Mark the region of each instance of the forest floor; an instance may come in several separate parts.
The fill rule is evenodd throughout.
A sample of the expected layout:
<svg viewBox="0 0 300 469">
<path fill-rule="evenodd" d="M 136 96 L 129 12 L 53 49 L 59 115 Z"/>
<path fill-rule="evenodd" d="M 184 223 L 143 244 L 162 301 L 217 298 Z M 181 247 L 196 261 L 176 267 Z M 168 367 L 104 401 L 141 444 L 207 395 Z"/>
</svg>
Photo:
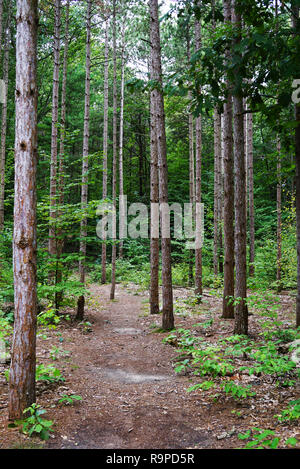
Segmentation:
<svg viewBox="0 0 300 469">
<path fill-rule="evenodd" d="M 109 301 L 110 285 L 101 286 L 93 284 L 90 288 L 91 294 L 88 301 L 84 324 L 78 324 L 73 321 L 62 321 L 55 330 L 39 330 L 37 352 L 38 363 L 53 364 L 61 371 L 65 379 L 63 383 L 46 384 L 38 381 L 37 401 L 47 411 L 46 418 L 54 421 L 54 432 L 49 440 L 43 443 L 39 440 L 22 435 L 16 428 L 7 428 L 7 396 L 8 388 L 4 375 L 0 373 L 0 448 L 47 448 L 164 449 L 238 448 L 244 445 L 238 438 L 238 434 L 254 427 L 273 430 L 285 438 L 292 437 L 300 438 L 300 429 L 297 425 L 279 424 L 273 416 L 278 410 L 286 407 L 287 401 L 299 397 L 299 387 L 279 389 L 271 380 L 261 380 L 257 377 L 244 377 L 255 386 L 256 396 L 239 402 L 231 397 L 221 395 L 216 399 L 212 394 L 200 390 L 188 393 L 187 388 L 198 382 L 196 377 L 189 374 L 175 374 L 174 365 L 178 353 L 175 346 L 161 342 L 169 334 L 159 331 L 161 316 L 150 316 L 147 292 L 134 285 L 117 285 L 115 301 Z M 215 318 L 210 328 L 198 330 L 208 340 L 232 335 L 233 322 L 220 319 L 222 299 L 212 295 L 213 291 L 205 290 L 204 301 L 200 307 L 189 306 L 190 289 L 179 288 L 174 290 L 176 319 L 176 327 L 190 328 L 201 319 Z M 285 318 L 293 316 L 293 299 L 288 294 L 281 296 L 281 310 Z M 58 399 L 65 394 L 81 395 L 82 400 L 68 406 L 58 403 Z M 255 321 L 252 317 L 251 332 L 256 335 Z"/>
</svg>

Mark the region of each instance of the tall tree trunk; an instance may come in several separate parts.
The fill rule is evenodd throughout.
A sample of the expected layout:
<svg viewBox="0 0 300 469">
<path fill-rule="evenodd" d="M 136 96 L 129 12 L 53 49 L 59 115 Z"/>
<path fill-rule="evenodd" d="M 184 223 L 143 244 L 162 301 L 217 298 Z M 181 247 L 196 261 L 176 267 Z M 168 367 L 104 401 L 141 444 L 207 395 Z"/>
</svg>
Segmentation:
<svg viewBox="0 0 300 469">
<path fill-rule="evenodd" d="M 246 245 L 247 241 L 246 236 L 246 182 L 245 159 L 244 130 L 244 118 L 243 113 L 244 109 L 242 96 L 237 89 L 233 97 L 234 111 L 234 155 L 235 177 L 235 243 L 236 275 L 236 288 L 235 295 L 237 302 L 235 312 L 235 326 L 234 330 L 236 334 L 248 334 L 248 312 L 246 303 L 247 289 L 247 276 Z M 237 9 L 237 0 L 233 0 L 233 15 L 232 22 L 236 29 L 236 38 L 233 43 L 238 45 L 241 39 L 241 16 Z M 237 65 L 234 70 L 235 83 L 238 84 L 240 80 L 240 70 Z"/>
<path fill-rule="evenodd" d="M 217 106 L 214 110 L 214 231 L 213 254 L 213 263 L 214 273 L 215 279 L 219 272 L 219 259 L 220 245 L 219 247 L 220 239 L 220 227 L 221 219 L 220 221 L 221 195 L 221 159 L 222 145 L 221 141 L 222 137 L 221 132 L 221 115 Z M 216 30 L 215 5 L 215 0 L 212 0 L 213 17 L 212 26 L 212 31 L 214 35 Z"/>
<path fill-rule="evenodd" d="M 82 180 L 81 187 L 81 201 L 82 217 L 80 227 L 80 248 L 79 253 L 80 255 L 79 268 L 80 281 L 84 286 L 85 282 L 85 270 L 86 248 L 87 226 L 87 219 L 88 189 L 88 174 L 89 138 L 90 108 L 90 80 L 91 58 L 91 32 L 92 0 L 87 0 L 86 25 L 86 68 L 85 91 L 84 129 L 83 142 Z M 83 294 L 78 298 L 76 319 L 82 321 L 84 316 L 84 312 L 85 298 Z"/>
<path fill-rule="evenodd" d="M 202 118 L 200 114 L 195 120 L 195 139 L 196 143 L 195 152 L 196 172 L 195 189 L 195 200 L 196 204 L 201 204 L 202 176 Z M 202 274 L 202 248 L 196 245 L 195 254 L 195 295 L 199 304 L 202 300 L 203 289 Z M 201 48 L 201 25 L 200 21 L 196 20 L 195 23 L 195 49 L 197 53 Z M 200 87 L 197 91 L 200 95 L 201 92 Z M 198 4 L 200 7 L 201 2 L 198 0 Z"/>
<path fill-rule="evenodd" d="M 5 39 L 4 55 L 3 72 L 3 78 L 5 86 L 5 92 L 4 101 L 2 107 L 1 139 L 0 156 L 0 231 L 2 231 L 4 226 L 4 207 L 5 185 L 5 171 L 6 149 L 7 120 L 7 104 L 8 86 L 9 64 L 9 56 L 11 36 L 11 4 L 9 4 L 8 10 L 7 25 Z"/>
<path fill-rule="evenodd" d="M 15 183 L 13 259 L 14 267 L 14 295 L 15 317 L 9 384 L 9 420 L 23 419 L 23 410 L 35 402 L 36 337 L 37 294 L 36 285 L 36 254 L 37 246 L 36 223 L 36 179 L 37 157 L 37 85 L 36 81 L 37 59 L 37 31 L 38 23 L 37 0 L 17 0 L 16 65 L 16 109 L 15 138 Z"/>
<path fill-rule="evenodd" d="M 153 89 L 150 94 L 150 153 L 151 157 L 150 168 L 150 192 L 151 214 L 150 257 L 150 270 L 151 274 L 150 279 L 150 314 L 159 314 L 159 189 L 158 166 L 158 151 L 157 144 L 156 121 L 156 115 L 155 102 L 156 96 Z M 153 68 L 149 66 L 150 70 L 150 79 L 154 81 Z"/>
<path fill-rule="evenodd" d="M 120 111 L 120 118 L 119 141 L 119 181 L 120 211 L 120 216 L 123 221 L 125 217 L 125 208 L 124 203 L 122 199 L 124 195 L 124 188 L 123 165 L 123 156 L 124 122 L 124 94 L 125 72 L 125 56 L 124 58 L 125 50 L 125 25 L 123 22 L 122 29 L 122 38 L 121 61 L 121 88 Z M 120 239 L 119 248 L 119 258 L 123 258 L 123 239 Z"/>
<path fill-rule="evenodd" d="M 3 24 L 3 0 L 0 0 L 0 49 L 2 52 L 2 40 Z M 0 57 L 0 63 L 1 61 L 1 55 Z"/>
<path fill-rule="evenodd" d="M 276 275 L 277 285 L 277 291 L 280 292 L 281 290 L 281 272 L 282 250 L 282 225 L 281 218 L 282 220 L 281 205 L 281 200 L 282 196 L 281 192 L 282 190 L 281 175 L 281 144 L 280 137 L 281 136 L 277 135 L 277 182 L 277 199 L 276 203 L 277 207 L 277 271 Z"/>
<path fill-rule="evenodd" d="M 296 173 L 296 203 L 297 237 L 297 288 L 296 311 L 296 327 L 300 327 L 300 104 L 295 104 L 295 119 L 298 124 L 295 131 L 295 151 Z M 299 24 L 299 5 L 293 5 L 292 25 L 294 30 L 294 34 L 299 40 L 299 36 L 296 30 L 297 24 Z"/>
<path fill-rule="evenodd" d="M 108 100 L 109 96 L 109 85 L 108 81 L 109 63 L 109 19 L 106 20 L 105 39 L 105 55 L 104 78 L 104 116 L 103 139 L 103 170 L 102 193 L 102 198 L 104 201 L 107 197 L 107 171 L 108 167 L 107 163 L 108 143 L 108 108 L 109 104 Z M 106 235 L 104 232 L 102 235 L 103 242 L 102 245 L 102 253 L 101 258 L 102 268 L 101 283 L 104 284 L 106 283 L 106 241 Z"/>
<path fill-rule="evenodd" d="M 67 76 L 68 58 L 69 36 L 69 18 L 70 0 L 67 0 L 66 7 L 65 32 L 64 46 L 63 69 L 61 101 L 61 111 L 60 134 L 59 164 L 58 187 L 58 200 L 60 208 L 58 215 L 58 217 L 62 217 L 62 206 L 64 203 L 64 169 L 65 147 L 66 121 L 66 94 Z M 62 282 L 62 266 L 59 260 L 62 254 L 64 242 L 63 237 L 63 231 L 59 226 L 57 234 L 57 251 L 56 274 L 56 285 Z M 57 291 L 55 294 L 55 307 L 58 312 L 60 305 L 62 298 L 62 291 Z"/>
<path fill-rule="evenodd" d="M 219 257 L 220 248 L 219 243 L 220 239 L 219 232 L 221 220 L 220 219 L 221 189 L 221 115 L 218 109 L 215 107 L 214 114 L 214 242 L 213 257 L 214 273 L 215 277 L 218 275 Z"/>
<path fill-rule="evenodd" d="M 189 201 L 193 208 L 193 212 L 194 214 L 195 192 L 195 168 L 194 145 L 194 121 L 192 112 L 188 109 L 188 124 L 189 146 Z M 189 268 L 188 283 L 190 287 L 193 285 L 194 278 L 193 269 L 193 258 L 194 258 L 192 249 L 189 249 Z M 189 24 L 187 27 L 187 51 L 188 67 L 191 59 L 190 44 L 190 39 Z M 189 89 L 188 96 L 189 108 L 191 104 L 192 98 L 192 93 Z"/>
<path fill-rule="evenodd" d="M 58 113 L 59 91 L 59 79 L 60 57 L 60 38 L 61 16 L 61 0 L 55 0 L 55 14 L 54 37 L 54 59 L 53 78 L 52 101 L 52 121 L 51 144 L 50 180 L 50 196 L 49 241 L 49 254 L 51 257 L 55 257 L 57 253 L 56 226 L 56 219 L 57 215 L 56 211 L 57 199 L 57 162 L 58 140 Z M 52 281 L 54 274 L 54 269 L 51 268 L 49 276 L 49 280 Z"/>
<path fill-rule="evenodd" d="M 253 276 L 255 272 L 255 267 L 254 263 L 255 259 L 255 222 L 254 199 L 254 177 L 253 154 L 253 114 L 248 112 L 247 117 L 247 150 L 248 172 L 248 181 L 249 203 L 249 236 L 250 240 L 249 265 L 249 276 Z"/>
<path fill-rule="evenodd" d="M 117 179 L 117 61 L 116 28 L 116 0 L 113 0 L 113 66 L 114 70 L 113 83 L 113 175 L 112 186 L 113 212 L 113 216 L 112 257 L 111 289 L 110 294 L 110 298 L 112 301 L 115 297 L 116 273 L 116 253 L 117 249 L 116 240 L 116 201 Z"/>
<path fill-rule="evenodd" d="M 161 60 L 160 32 L 158 14 L 158 0 L 149 0 L 150 14 L 150 31 L 151 53 L 151 66 L 153 78 L 161 85 L 153 91 L 153 96 L 155 103 L 155 114 L 157 138 L 159 173 L 159 198 L 160 206 L 168 203 L 168 179 L 167 156 L 165 126 L 165 120 L 162 73 Z M 162 329 L 169 330 L 174 327 L 173 302 L 172 276 L 171 255 L 171 239 L 165 234 L 167 221 L 164 215 L 164 209 L 161 212 L 161 229 L 162 237 L 161 241 L 162 261 L 162 321 Z"/>
<path fill-rule="evenodd" d="M 234 295 L 234 191 L 233 146 L 232 119 L 233 114 L 232 109 L 232 96 L 230 80 L 227 77 L 227 89 L 228 95 L 224 107 L 224 191 L 224 281 L 223 304 L 223 312 L 222 317 L 228 319 L 234 318 L 234 307 L 232 302 Z M 228 24 L 231 22 L 231 0 L 223 0 L 224 10 L 224 15 L 225 23 Z M 229 49 L 226 53 L 228 61 L 230 54 Z"/>
</svg>

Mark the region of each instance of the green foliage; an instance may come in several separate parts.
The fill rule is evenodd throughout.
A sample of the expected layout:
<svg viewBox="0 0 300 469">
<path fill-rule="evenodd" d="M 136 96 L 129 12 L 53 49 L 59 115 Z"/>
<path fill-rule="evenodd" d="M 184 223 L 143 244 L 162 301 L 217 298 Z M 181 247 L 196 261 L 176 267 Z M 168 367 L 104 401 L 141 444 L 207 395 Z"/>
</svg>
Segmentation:
<svg viewBox="0 0 300 469">
<path fill-rule="evenodd" d="M 43 381 L 47 383 L 54 383 L 61 382 L 65 381 L 65 379 L 62 375 L 61 371 L 54 366 L 49 364 L 50 365 L 46 365 L 40 364 L 36 366 L 36 381 Z"/>
<path fill-rule="evenodd" d="M 228 380 L 230 381 L 225 381 L 220 384 L 220 388 L 224 390 L 225 393 L 230 395 L 235 399 L 244 399 L 249 397 L 253 397 L 257 394 L 251 390 L 251 385 L 245 386 L 238 385 L 233 382 L 234 381 Z"/>
<path fill-rule="evenodd" d="M 241 440 L 249 440 L 243 448 L 244 449 L 277 449 L 281 441 L 281 437 L 276 435 L 274 431 L 270 430 L 266 430 L 259 428 L 255 427 L 249 430 L 244 433 L 240 433 L 237 437 Z M 288 438 L 284 443 L 285 446 L 289 446 L 293 447 L 297 445 L 298 441 L 296 438 Z"/>
<path fill-rule="evenodd" d="M 41 406 L 34 403 L 29 407 L 24 410 L 24 414 L 30 414 L 28 417 L 21 420 L 16 420 L 14 425 L 21 426 L 21 430 L 25 435 L 32 436 L 37 436 L 43 440 L 48 440 L 50 436 L 50 432 L 54 432 L 52 428 L 54 422 L 40 417 L 47 412 Z"/>
<path fill-rule="evenodd" d="M 56 329 L 57 325 L 60 323 L 61 319 L 57 314 L 55 309 L 50 307 L 48 309 L 40 313 L 37 317 L 37 321 L 38 325 L 45 326 L 49 328 L 50 329 Z"/>
<path fill-rule="evenodd" d="M 78 395 L 68 395 L 64 394 L 58 401 L 59 404 L 69 405 L 73 405 L 76 401 L 82 401 L 82 397 Z"/>
<path fill-rule="evenodd" d="M 57 360 L 62 357 L 68 357 L 70 356 L 70 352 L 66 350 L 62 350 L 62 348 L 60 347 L 53 346 L 51 350 L 50 351 L 50 356 L 52 360 Z"/>
<path fill-rule="evenodd" d="M 290 422 L 298 420 L 300 417 L 300 400 L 298 399 L 299 400 L 290 401 L 288 405 L 288 408 L 283 410 L 280 414 L 279 414 L 274 417 L 277 417 L 278 421 L 282 423 L 285 422 Z"/>
</svg>

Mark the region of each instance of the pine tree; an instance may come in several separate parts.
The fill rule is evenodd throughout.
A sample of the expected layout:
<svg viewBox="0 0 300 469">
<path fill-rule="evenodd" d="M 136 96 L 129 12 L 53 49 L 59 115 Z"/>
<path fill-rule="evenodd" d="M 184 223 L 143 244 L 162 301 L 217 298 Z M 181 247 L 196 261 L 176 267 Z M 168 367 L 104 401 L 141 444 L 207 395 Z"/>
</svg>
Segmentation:
<svg viewBox="0 0 300 469">
<path fill-rule="evenodd" d="M 89 149 L 89 136 L 90 114 L 90 82 L 91 60 L 91 28 L 92 6 L 92 0 L 87 0 L 86 23 L 86 67 L 85 90 L 84 124 L 83 147 L 82 172 L 81 195 L 81 203 L 82 217 L 80 227 L 80 244 L 79 255 L 80 253 L 79 270 L 80 281 L 84 286 L 85 282 L 85 271 L 86 249 L 87 225 L 87 219 L 88 189 Z M 82 322 L 84 315 L 85 298 L 83 294 L 78 298 L 77 307 L 76 319 Z"/>
<path fill-rule="evenodd" d="M 16 64 L 16 92 L 15 155 L 15 188 L 13 258 L 14 266 L 14 331 L 12 345 L 10 374 L 9 379 L 9 420 L 23 419 L 23 410 L 35 402 L 36 334 L 37 296 L 36 270 L 37 266 L 36 258 L 37 244 L 36 221 L 36 179 L 37 157 L 37 82 L 36 78 L 37 64 L 37 31 L 38 23 L 37 0 L 17 0 Z"/>
</svg>

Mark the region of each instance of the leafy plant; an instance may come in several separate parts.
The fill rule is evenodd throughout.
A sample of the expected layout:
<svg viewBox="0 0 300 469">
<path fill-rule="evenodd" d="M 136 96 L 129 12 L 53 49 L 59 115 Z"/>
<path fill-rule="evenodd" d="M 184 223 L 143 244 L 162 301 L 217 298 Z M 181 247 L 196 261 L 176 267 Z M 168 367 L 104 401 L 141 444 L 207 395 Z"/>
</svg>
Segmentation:
<svg viewBox="0 0 300 469">
<path fill-rule="evenodd" d="M 41 417 L 47 412 L 39 405 L 33 403 L 30 407 L 26 408 L 23 413 L 26 414 L 30 414 L 28 417 L 21 420 L 16 420 L 14 425 L 21 426 L 21 431 L 26 435 L 30 437 L 34 435 L 39 436 L 43 440 L 48 440 L 50 436 L 50 432 L 53 432 L 52 426 L 54 422 L 50 420 L 47 420 Z"/>
<path fill-rule="evenodd" d="M 250 385 L 246 386 L 237 385 L 232 381 L 227 381 L 220 384 L 220 388 L 223 389 L 226 394 L 230 394 L 234 399 L 244 399 L 249 397 L 253 397 L 257 394 L 251 390 L 251 386 Z"/>
<path fill-rule="evenodd" d="M 279 422 L 289 422 L 297 420 L 300 418 L 300 399 L 292 401 L 288 404 L 288 408 L 283 410 L 280 414 L 276 415 L 277 418 Z"/>
<path fill-rule="evenodd" d="M 277 449 L 281 441 L 281 437 L 276 435 L 274 431 L 266 429 L 266 430 L 259 428 L 254 427 L 254 428 L 248 430 L 244 433 L 239 434 L 238 437 L 241 440 L 251 440 L 246 443 L 243 449 Z M 296 438 L 289 438 L 283 443 L 287 446 L 291 446 L 293 447 L 297 445 L 298 441 Z"/>
<path fill-rule="evenodd" d="M 82 401 L 82 397 L 78 395 L 68 395 L 64 394 L 58 401 L 59 404 L 70 405 L 71 405 L 76 401 Z"/>
<path fill-rule="evenodd" d="M 37 322 L 39 325 L 46 326 L 50 329 L 56 329 L 57 325 L 59 324 L 61 319 L 57 314 L 55 309 L 50 307 L 45 311 L 41 312 L 37 317 Z"/>
<path fill-rule="evenodd" d="M 61 381 L 65 381 L 65 379 L 62 375 L 61 371 L 53 366 L 54 365 L 48 365 L 46 366 L 42 364 L 38 364 L 36 368 L 36 381 L 44 381 L 48 383 L 52 383 Z"/>
</svg>

